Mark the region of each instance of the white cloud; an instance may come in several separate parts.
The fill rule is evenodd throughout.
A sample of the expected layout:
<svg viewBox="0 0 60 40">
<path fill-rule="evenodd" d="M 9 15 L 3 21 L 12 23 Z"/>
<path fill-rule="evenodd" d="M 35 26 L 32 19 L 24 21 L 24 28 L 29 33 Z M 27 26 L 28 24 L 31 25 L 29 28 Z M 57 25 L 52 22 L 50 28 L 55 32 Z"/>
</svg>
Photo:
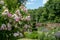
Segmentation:
<svg viewBox="0 0 60 40">
<path fill-rule="evenodd" d="M 33 2 L 37 0 L 29 0 L 31 1 L 26 2 L 26 4 L 33 4 L 35 3 Z"/>
<path fill-rule="evenodd" d="M 32 2 L 37 1 L 39 0 L 30 0 Z"/>
<path fill-rule="evenodd" d="M 43 0 L 43 4 L 44 4 L 49 0 Z"/>
<path fill-rule="evenodd" d="M 25 4 L 34 4 L 32 2 L 28 2 Z"/>
</svg>

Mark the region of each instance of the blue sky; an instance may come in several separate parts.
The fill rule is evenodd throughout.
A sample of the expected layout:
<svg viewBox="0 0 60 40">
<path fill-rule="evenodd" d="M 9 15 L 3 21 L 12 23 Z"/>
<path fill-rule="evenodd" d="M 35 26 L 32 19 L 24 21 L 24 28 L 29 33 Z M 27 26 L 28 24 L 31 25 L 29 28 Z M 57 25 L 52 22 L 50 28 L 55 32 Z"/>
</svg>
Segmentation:
<svg viewBox="0 0 60 40">
<path fill-rule="evenodd" d="M 46 3 L 46 0 L 28 0 L 26 4 L 27 9 L 36 9 L 42 6 Z"/>
</svg>

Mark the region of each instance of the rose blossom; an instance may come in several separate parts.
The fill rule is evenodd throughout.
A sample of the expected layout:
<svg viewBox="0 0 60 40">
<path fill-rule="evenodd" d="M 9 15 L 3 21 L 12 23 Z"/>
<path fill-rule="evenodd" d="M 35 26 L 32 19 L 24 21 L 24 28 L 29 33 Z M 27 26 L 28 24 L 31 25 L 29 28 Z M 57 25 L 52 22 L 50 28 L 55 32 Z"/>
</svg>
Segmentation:
<svg viewBox="0 0 60 40">
<path fill-rule="evenodd" d="M 16 20 L 14 21 L 19 21 L 20 20 L 20 16 L 19 18 L 17 14 L 15 14 L 11 16 Z"/>
<path fill-rule="evenodd" d="M 0 3 L 0 4 L 4 5 L 4 1 L 1 0 Z"/>
<path fill-rule="evenodd" d="M 9 13 L 8 9 L 5 9 L 3 13 L 1 14 L 3 15 L 7 15 Z"/>
<path fill-rule="evenodd" d="M 14 33 L 13 36 L 15 37 L 19 36 L 19 33 Z"/>
<path fill-rule="evenodd" d="M 3 23 L 0 29 L 1 30 L 7 30 L 5 23 L 4 25 Z"/>
<path fill-rule="evenodd" d="M 17 17 L 16 19 L 15 17 L 15 21 L 19 22 L 17 21 L 21 20 Z"/>
<path fill-rule="evenodd" d="M 31 20 L 30 16 L 26 16 L 26 20 L 29 21 Z"/>
<path fill-rule="evenodd" d="M 13 29 L 11 28 L 11 24 L 9 22 L 7 25 L 7 30 L 11 31 L 9 30 Z"/>
<path fill-rule="evenodd" d="M 17 14 L 13 14 L 12 17 L 18 17 Z"/>
<path fill-rule="evenodd" d="M 24 7 L 25 6 L 21 5 L 20 8 L 23 9 Z"/>
<path fill-rule="evenodd" d="M 23 11 L 26 12 L 27 12 L 27 10 L 24 6 Z"/>
<path fill-rule="evenodd" d="M 13 15 L 10 13 L 8 13 L 8 17 L 11 17 Z"/>
<path fill-rule="evenodd" d="M 27 10 L 22 4 L 20 7 L 22 11 L 27 12 Z"/>
<path fill-rule="evenodd" d="M 21 16 L 20 10 L 18 8 L 18 11 L 17 9 L 15 13 L 19 16 Z"/>
<path fill-rule="evenodd" d="M 22 16 L 19 9 L 15 12 L 16 14 L 17 15 L 18 15 L 21 20 Z"/>
<path fill-rule="evenodd" d="M 26 28 L 30 28 L 30 25 L 25 24 L 24 27 L 24 28 L 28 29 Z"/>
</svg>

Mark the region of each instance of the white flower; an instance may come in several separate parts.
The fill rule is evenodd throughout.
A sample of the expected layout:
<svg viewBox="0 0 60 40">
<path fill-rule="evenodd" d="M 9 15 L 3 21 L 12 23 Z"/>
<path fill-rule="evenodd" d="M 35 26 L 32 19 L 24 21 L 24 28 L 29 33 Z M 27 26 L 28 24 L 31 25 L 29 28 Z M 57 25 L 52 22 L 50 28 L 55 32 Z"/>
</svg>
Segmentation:
<svg viewBox="0 0 60 40">
<path fill-rule="evenodd" d="M 24 18 L 21 18 L 21 20 L 24 20 Z"/>
<path fill-rule="evenodd" d="M 20 17 L 21 20 L 22 16 L 19 9 L 18 10 L 17 9 L 15 13 Z"/>
<path fill-rule="evenodd" d="M 7 8 L 5 7 L 7 6 L 3 6 L 3 9 Z"/>
<path fill-rule="evenodd" d="M 26 12 L 27 12 L 27 10 L 24 6 L 23 11 Z"/>
<path fill-rule="evenodd" d="M 31 17 L 30 16 L 26 16 L 26 20 L 29 21 L 31 20 Z"/>
<path fill-rule="evenodd" d="M 10 17 L 13 15 L 10 13 L 7 14 L 9 18 Z"/>
<path fill-rule="evenodd" d="M 18 8 L 18 11 L 17 9 L 15 13 L 20 16 L 21 16 L 20 10 Z"/>
<path fill-rule="evenodd" d="M 26 28 L 27 30 L 28 27 L 27 23 L 26 25 L 25 23 L 24 28 Z"/>
<path fill-rule="evenodd" d="M 22 5 L 21 4 L 20 9 L 23 9 L 25 7 Z"/>
<path fill-rule="evenodd" d="M 15 21 L 19 21 L 20 19 L 20 17 L 16 14 L 12 15 L 12 17 L 13 17 Z"/>
<path fill-rule="evenodd" d="M 7 30 L 11 31 L 9 30 L 13 29 L 11 28 L 11 24 L 9 22 L 7 25 Z"/>
<path fill-rule="evenodd" d="M 2 25 L 0 29 L 1 30 L 6 30 L 7 29 L 5 24 L 2 24 Z"/>
<path fill-rule="evenodd" d="M 14 18 L 14 19 L 19 17 L 17 16 L 19 15 L 15 14 L 11 16 Z"/>
<path fill-rule="evenodd" d="M 4 1 L 1 0 L 0 3 L 0 4 L 4 5 Z"/>
<path fill-rule="evenodd" d="M 9 13 L 8 9 L 5 9 L 3 13 L 1 14 L 3 15 L 7 15 Z"/>
<path fill-rule="evenodd" d="M 19 16 L 17 14 L 13 14 L 12 17 L 14 17 L 14 18 Z"/>
<path fill-rule="evenodd" d="M 22 11 L 27 12 L 26 6 L 25 8 L 22 4 L 20 7 L 20 8 Z"/>
<path fill-rule="evenodd" d="M 24 28 L 28 29 L 26 28 L 30 28 L 30 25 L 25 24 L 24 27 Z"/>
<path fill-rule="evenodd" d="M 19 36 L 19 33 L 14 33 L 13 36 L 15 37 Z"/>
<path fill-rule="evenodd" d="M 20 33 L 20 37 L 23 37 L 23 35 L 24 34 Z"/>
</svg>

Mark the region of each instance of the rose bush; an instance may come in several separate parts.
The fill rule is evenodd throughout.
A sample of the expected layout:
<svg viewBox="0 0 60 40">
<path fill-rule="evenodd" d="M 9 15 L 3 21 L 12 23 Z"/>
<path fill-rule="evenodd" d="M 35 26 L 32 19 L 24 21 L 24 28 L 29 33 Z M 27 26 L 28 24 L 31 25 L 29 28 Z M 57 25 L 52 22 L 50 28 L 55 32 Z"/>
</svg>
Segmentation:
<svg viewBox="0 0 60 40">
<path fill-rule="evenodd" d="M 24 35 L 22 35 L 22 34 L 25 34 L 21 32 L 24 32 L 25 25 L 29 25 L 29 23 L 31 19 L 30 14 L 28 14 L 26 7 L 24 7 L 22 4 L 20 7 L 17 8 L 17 6 L 15 10 L 13 9 L 10 10 L 9 8 L 14 8 L 14 6 L 13 7 L 11 6 L 11 7 L 9 7 L 10 6 L 9 2 L 8 4 L 6 4 L 4 7 L 2 6 L 3 8 L 2 9 L 3 11 L 0 11 L 0 40 L 17 40 L 17 38 L 20 38 L 21 37 L 21 34 L 23 37 Z M 6 3 L 6 1 L 8 1 L 8 0 L 5 0 L 5 2 L 3 1 L 4 3 Z M 13 10 L 14 12 L 11 11 Z M 12 4 L 11 5 L 12 5 Z M 9 6 L 8 5 L 9 5 Z M 16 6 L 16 5 L 15 6 Z M 22 7 L 23 7 L 23 8 Z"/>
</svg>

